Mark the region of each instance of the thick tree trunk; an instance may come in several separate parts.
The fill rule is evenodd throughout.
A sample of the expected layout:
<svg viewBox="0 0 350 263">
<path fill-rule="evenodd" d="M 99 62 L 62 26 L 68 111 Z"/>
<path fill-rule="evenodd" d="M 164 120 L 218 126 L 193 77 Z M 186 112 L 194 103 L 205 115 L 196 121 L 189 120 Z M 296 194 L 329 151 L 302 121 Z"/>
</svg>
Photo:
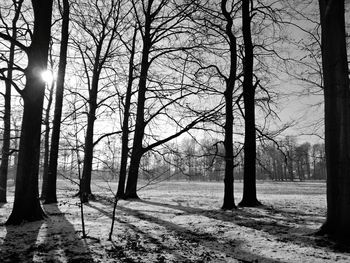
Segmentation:
<svg viewBox="0 0 350 263">
<path fill-rule="evenodd" d="M 45 90 L 45 84 L 41 77 L 40 73 L 47 69 L 47 62 L 50 36 L 52 5 L 52 0 L 32 0 L 34 15 L 34 28 L 31 45 L 28 51 L 28 65 L 26 71 L 26 84 L 22 94 L 24 106 L 18 162 L 14 203 L 12 212 L 6 224 L 19 224 L 25 221 L 33 221 L 43 219 L 45 215 L 40 205 L 39 199 L 38 180 L 40 149 L 41 126 L 42 116 L 43 102 Z"/>
<path fill-rule="evenodd" d="M 118 186 L 117 195 L 118 198 L 124 198 L 125 192 L 125 185 L 127 170 L 127 166 L 129 147 L 128 148 L 129 138 L 129 124 L 130 108 L 132 91 L 133 77 L 134 64 L 135 46 L 137 29 L 135 25 L 134 35 L 133 37 L 129 63 L 128 82 L 125 100 L 125 104 L 123 120 L 122 133 L 122 143 L 121 156 L 120 169 Z"/>
<path fill-rule="evenodd" d="M 61 122 L 63 100 L 64 90 L 64 81 L 66 68 L 67 58 L 67 53 L 69 33 L 69 0 L 63 0 L 63 14 L 60 50 L 60 54 L 57 79 L 55 99 L 55 105 L 51 143 L 48 172 L 48 184 L 47 191 L 45 194 L 45 204 L 53 203 L 57 202 L 56 188 L 57 176 L 57 167 L 58 159 L 59 145 Z"/>
<path fill-rule="evenodd" d="M 339 242 L 350 243 L 350 154 L 350 96 L 347 57 L 345 34 L 344 0 L 334 1 L 319 0 L 321 18 L 322 36 L 322 58 L 325 104 L 325 143 L 327 166 L 327 218 L 319 233 L 328 235 Z"/>
<path fill-rule="evenodd" d="M 23 97 L 25 110 L 24 110 L 19 153 L 17 172 L 17 176 L 15 192 L 15 200 L 13 210 L 10 217 L 7 222 L 9 224 L 19 224 L 24 221 L 33 221 L 43 219 L 44 215 L 38 197 L 38 178 L 39 166 L 40 144 L 40 131 L 42 107 L 40 107 L 43 101 L 41 97 L 44 93 L 44 89 L 39 89 L 40 85 L 37 81 L 33 81 L 34 86 L 37 90 L 34 98 L 30 96 Z M 31 88 L 30 83 L 25 86 Z M 29 77 L 27 78 L 31 81 Z"/>
<path fill-rule="evenodd" d="M 250 0 L 243 0 L 242 7 L 242 15 L 244 47 L 245 54 L 243 64 L 244 75 L 243 88 L 243 94 L 245 113 L 245 128 L 244 151 L 244 175 L 243 196 L 242 200 L 239 204 L 239 206 L 247 206 L 251 207 L 261 205 L 256 196 L 256 141 L 255 118 L 255 85 L 253 85 L 253 48 L 251 36 L 251 29 L 250 24 L 251 20 L 250 11 Z"/>
</svg>

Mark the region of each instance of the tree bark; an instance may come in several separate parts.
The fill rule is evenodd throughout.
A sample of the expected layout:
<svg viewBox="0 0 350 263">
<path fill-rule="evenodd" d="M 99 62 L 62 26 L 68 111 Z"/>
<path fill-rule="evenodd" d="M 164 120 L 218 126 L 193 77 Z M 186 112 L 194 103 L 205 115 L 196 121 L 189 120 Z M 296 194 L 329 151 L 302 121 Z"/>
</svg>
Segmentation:
<svg viewBox="0 0 350 263">
<path fill-rule="evenodd" d="M 45 194 L 45 204 L 57 203 L 56 185 L 57 181 L 57 169 L 58 159 L 59 145 L 61 122 L 63 100 L 64 90 L 64 83 L 66 67 L 67 59 L 67 54 L 69 34 L 69 0 L 63 0 L 62 30 L 61 35 L 60 54 L 56 86 L 55 103 L 53 126 L 51 141 L 51 145 L 49 161 L 48 174 L 48 179 L 47 190 Z"/>
<path fill-rule="evenodd" d="M 244 175 L 243 196 L 242 200 L 239 204 L 239 206 L 245 206 L 252 207 L 261 205 L 256 196 L 256 141 L 255 118 L 255 91 L 256 85 L 253 85 L 253 48 L 251 32 L 250 0 L 243 0 L 242 7 L 242 21 L 243 25 L 242 27 L 244 43 L 244 53 L 243 68 L 244 72 L 243 89 L 243 94 L 245 113 L 245 128 L 244 151 Z"/>
<path fill-rule="evenodd" d="M 52 0 L 32 0 L 32 4 L 34 13 L 34 28 L 31 45 L 28 50 L 28 65 L 26 69 L 26 84 L 22 94 L 24 109 L 22 123 L 18 162 L 14 204 L 12 212 L 6 224 L 19 224 L 25 221 L 34 221 L 43 219 L 45 215 L 40 205 L 39 199 L 38 182 L 40 147 L 41 127 L 43 103 L 45 88 L 45 84 L 41 77 L 40 73 L 47 69 L 48 52 L 50 36 L 52 8 Z"/>
<path fill-rule="evenodd" d="M 322 39 L 321 43 L 325 106 L 325 144 L 327 167 L 327 218 L 319 233 L 328 235 L 332 238 L 339 242 L 350 243 L 350 154 L 350 96 L 347 58 L 345 26 L 344 11 L 344 0 L 335 1 L 319 0 L 322 34 Z"/>
</svg>

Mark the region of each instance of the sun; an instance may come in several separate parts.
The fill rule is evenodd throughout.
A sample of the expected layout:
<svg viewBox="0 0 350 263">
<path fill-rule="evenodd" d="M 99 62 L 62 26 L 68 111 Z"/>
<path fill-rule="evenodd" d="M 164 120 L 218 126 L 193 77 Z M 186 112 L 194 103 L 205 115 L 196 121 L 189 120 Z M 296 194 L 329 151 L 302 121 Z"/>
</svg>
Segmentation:
<svg viewBox="0 0 350 263">
<path fill-rule="evenodd" d="M 48 85 L 52 85 L 52 84 L 54 81 L 55 77 L 52 71 L 50 70 L 46 70 L 42 72 L 41 75 L 42 80 Z"/>
</svg>

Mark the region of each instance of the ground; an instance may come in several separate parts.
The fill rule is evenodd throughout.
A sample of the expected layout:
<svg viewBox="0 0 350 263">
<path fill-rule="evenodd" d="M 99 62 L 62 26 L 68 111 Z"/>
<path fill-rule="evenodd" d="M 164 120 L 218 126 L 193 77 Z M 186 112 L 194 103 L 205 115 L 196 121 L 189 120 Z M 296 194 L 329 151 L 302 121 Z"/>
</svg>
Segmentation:
<svg viewBox="0 0 350 263">
<path fill-rule="evenodd" d="M 59 182 L 59 204 L 42 206 L 49 218 L 42 221 L 23 224 L 19 226 L 5 226 L 4 223 L 12 210 L 13 186 L 9 187 L 9 203 L 0 206 L 0 262 L 218 262 L 350 262 L 350 249 L 341 248 L 326 239 L 313 235 L 325 219 L 325 182 L 259 182 L 257 186 L 259 199 L 265 206 L 257 208 L 242 208 L 232 211 L 222 211 L 223 187 L 222 183 L 203 182 L 166 182 L 146 187 L 139 191 L 140 201 L 119 201 L 116 213 L 116 219 L 112 242 L 107 240 L 110 231 L 112 210 L 112 190 L 116 189 L 116 183 L 95 182 L 93 189 L 97 199 L 84 206 L 85 226 L 88 238 L 82 239 L 82 228 L 78 199 L 73 197 L 77 190 L 75 186 L 63 180 Z M 236 182 L 235 189 L 236 203 L 240 200 L 242 193 L 242 183 Z"/>
</svg>

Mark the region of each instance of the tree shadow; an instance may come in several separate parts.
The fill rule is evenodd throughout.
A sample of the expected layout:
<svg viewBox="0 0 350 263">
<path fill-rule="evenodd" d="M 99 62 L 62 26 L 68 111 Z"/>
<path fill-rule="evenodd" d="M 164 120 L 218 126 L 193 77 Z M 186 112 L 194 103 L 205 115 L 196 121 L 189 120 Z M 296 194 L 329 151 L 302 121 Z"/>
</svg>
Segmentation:
<svg viewBox="0 0 350 263">
<path fill-rule="evenodd" d="M 153 230 L 157 226 L 161 228 L 161 237 L 163 241 L 154 238 L 149 240 L 158 246 L 157 250 L 165 250 L 171 253 L 176 251 L 177 262 L 191 262 L 185 256 L 195 252 L 197 258 L 194 262 L 205 262 L 215 260 L 214 254 L 219 255 L 225 254 L 224 255 L 242 262 L 264 262 L 268 263 L 279 262 L 283 262 L 270 259 L 260 255 L 254 254 L 241 248 L 244 241 L 238 238 L 232 239 L 219 238 L 212 234 L 204 231 L 194 230 L 185 227 L 139 211 L 134 209 L 121 206 L 116 207 L 119 211 L 138 219 L 138 224 L 140 220 L 151 223 L 147 227 L 143 224 L 140 225 L 146 230 L 141 230 L 137 227 L 129 223 L 126 226 L 136 231 L 144 239 L 151 239 L 147 233 Z M 111 213 L 106 212 L 105 210 L 90 203 L 89 206 L 95 209 L 109 217 L 111 217 Z M 105 200 L 97 199 L 105 206 L 111 206 L 111 204 Z M 248 257 L 251 261 L 245 261 Z M 206 248 L 201 250 L 200 247 Z M 193 251 L 188 251 L 192 249 Z"/>
<path fill-rule="evenodd" d="M 45 256 L 44 262 L 54 262 L 61 261 L 65 259 L 69 262 L 94 262 L 91 253 L 85 239 L 84 241 L 77 233 L 74 226 L 65 216 L 60 210 L 56 204 L 45 204 L 43 208 L 45 212 L 49 217 L 46 221 L 46 223 L 44 231 L 46 231 L 44 239 L 40 245 L 39 249 L 41 254 Z"/>
<path fill-rule="evenodd" d="M 74 227 L 60 210 L 56 204 L 43 205 L 44 212 L 49 216 L 46 220 L 25 223 L 17 226 L 5 225 L 6 231 L 6 235 L 0 250 L 0 262 L 82 262 L 87 263 L 94 262 L 87 244 L 76 232 Z"/>
<path fill-rule="evenodd" d="M 29 222 L 19 225 L 5 225 L 6 231 L 6 235 L 0 251 L 0 262 L 32 262 L 37 249 L 36 243 L 38 238 L 39 231 L 44 223 L 44 220 L 40 220 L 42 221 Z"/>
<path fill-rule="evenodd" d="M 278 241 L 286 243 L 291 242 L 295 244 L 299 244 L 304 246 L 313 247 L 328 248 L 336 252 L 350 252 L 350 248 L 339 247 L 337 244 L 327 238 L 327 237 L 315 235 L 315 230 L 306 225 L 310 222 L 321 225 L 324 220 L 315 217 L 319 216 L 312 213 L 307 213 L 300 211 L 291 211 L 280 209 L 275 209 L 268 206 L 261 206 L 253 208 L 239 208 L 230 213 L 220 210 L 208 210 L 181 205 L 180 203 L 176 205 L 140 199 L 134 201 L 150 205 L 164 207 L 182 211 L 187 214 L 196 214 L 220 221 L 228 222 L 232 222 L 240 226 L 242 226 L 267 233 L 276 237 Z"/>
<path fill-rule="evenodd" d="M 143 252 L 153 253 L 149 249 L 145 250 L 140 246 L 139 237 L 142 237 L 145 241 L 156 245 L 156 251 L 168 252 L 168 253 L 173 255 L 173 259 L 175 259 L 175 262 L 182 262 L 183 257 L 179 251 L 173 250 L 167 246 L 162 242 L 154 236 L 131 223 L 118 217 L 115 217 L 115 223 L 118 223 L 120 225 L 123 232 L 123 236 L 118 235 L 118 242 L 112 241 L 113 246 L 113 250 L 108 251 L 113 255 L 124 262 L 134 262 L 132 258 L 127 253 L 124 248 L 132 249 L 139 254 L 143 250 Z M 104 210 L 90 203 L 87 205 L 108 217 L 112 219 L 111 214 Z M 127 237 L 127 240 L 124 239 Z"/>
</svg>

